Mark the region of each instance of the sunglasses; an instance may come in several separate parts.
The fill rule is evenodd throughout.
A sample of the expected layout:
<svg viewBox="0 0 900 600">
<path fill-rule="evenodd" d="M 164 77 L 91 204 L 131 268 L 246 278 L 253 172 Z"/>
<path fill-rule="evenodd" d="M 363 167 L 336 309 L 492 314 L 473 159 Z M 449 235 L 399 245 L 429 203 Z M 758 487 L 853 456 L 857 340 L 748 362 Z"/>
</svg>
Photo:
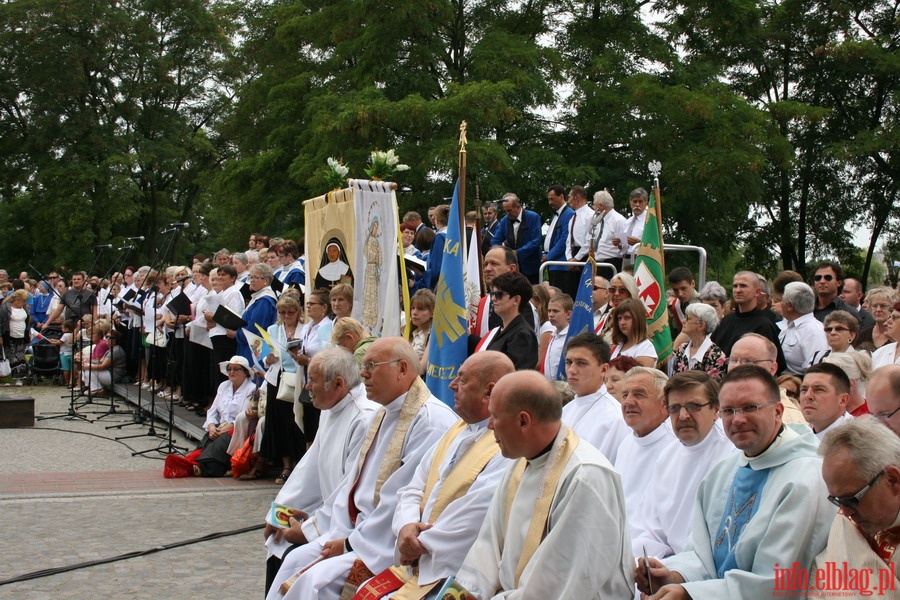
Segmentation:
<svg viewBox="0 0 900 600">
<path fill-rule="evenodd" d="M 826 333 L 837 332 L 845 331 L 849 331 L 849 329 L 845 327 L 832 326 L 834 327 L 828 326 L 830 327 L 825 327 L 824 330 Z"/>
<path fill-rule="evenodd" d="M 830 274 L 816 274 L 818 275 L 814 275 L 814 281 L 820 281 L 824 279 L 826 281 L 832 281 L 834 278 L 834 276 Z"/>
<path fill-rule="evenodd" d="M 508 295 L 509 295 L 508 292 L 501 290 L 496 290 L 489 292 L 489 294 L 493 300 L 499 300 L 503 298 Z"/>
<path fill-rule="evenodd" d="M 885 471 L 882 470 L 865 486 L 854 495 L 843 497 L 838 497 L 829 495 L 827 498 L 831 503 L 840 508 L 844 507 L 854 509 L 859 505 L 865 495 L 879 479 L 884 475 Z"/>
</svg>

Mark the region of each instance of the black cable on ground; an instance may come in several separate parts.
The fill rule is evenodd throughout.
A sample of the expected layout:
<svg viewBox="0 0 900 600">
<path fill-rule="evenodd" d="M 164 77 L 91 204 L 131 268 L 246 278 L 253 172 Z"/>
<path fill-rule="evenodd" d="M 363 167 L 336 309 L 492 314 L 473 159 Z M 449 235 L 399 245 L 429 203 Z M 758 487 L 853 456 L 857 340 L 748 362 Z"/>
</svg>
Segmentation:
<svg viewBox="0 0 900 600">
<path fill-rule="evenodd" d="M 108 558 L 90 561 L 59 567 L 31 572 L 5 580 L 0 580 L 0 586 L 36 579 L 73 571 L 89 567 L 101 565 L 144 556 L 163 551 L 203 542 L 263 529 L 265 525 L 264 523 L 234 530 L 210 534 L 200 537 L 173 543 L 141 551 L 136 551 Z"/>
<path fill-rule="evenodd" d="M 101 439 L 118 443 L 126 447 L 130 452 L 134 452 L 137 450 L 120 440 L 114 439 L 116 438 L 89 432 L 50 427 L 36 426 L 29 429 L 32 431 L 55 431 L 93 436 Z M 163 457 L 148 457 L 154 459 L 163 460 Z"/>
</svg>

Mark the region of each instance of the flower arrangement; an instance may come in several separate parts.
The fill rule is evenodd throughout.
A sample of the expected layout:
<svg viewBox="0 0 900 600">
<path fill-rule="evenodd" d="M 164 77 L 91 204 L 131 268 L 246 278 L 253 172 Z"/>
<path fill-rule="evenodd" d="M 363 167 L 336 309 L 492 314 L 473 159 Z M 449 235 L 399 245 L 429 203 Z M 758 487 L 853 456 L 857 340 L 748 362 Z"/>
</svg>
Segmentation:
<svg viewBox="0 0 900 600">
<path fill-rule="evenodd" d="M 343 164 L 343 159 L 336 159 L 329 156 L 323 175 L 327 185 L 332 189 L 341 189 L 346 185 L 346 181 L 349 170 L 349 166 Z"/>
<path fill-rule="evenodd" d="M 368 163 L 369 167 L 365 169 L 365 173 L 373 180 L 386 180 L 395 177 L 397 173 L 408 170 L 410 166 L 403 164 L 399 164 L 399 158 L 393 149 L 391 149 L 385 152 L 376 150 L 370 154 Z"/>
</svg>

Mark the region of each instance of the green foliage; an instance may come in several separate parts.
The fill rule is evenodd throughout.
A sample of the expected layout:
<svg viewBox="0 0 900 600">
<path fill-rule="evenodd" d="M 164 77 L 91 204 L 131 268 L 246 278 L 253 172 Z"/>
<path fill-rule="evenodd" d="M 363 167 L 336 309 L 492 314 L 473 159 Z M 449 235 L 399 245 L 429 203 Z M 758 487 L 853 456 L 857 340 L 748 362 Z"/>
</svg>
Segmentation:
<svg viewBox="0 0 900 600">
<path fill-rule="evenodd" d="M 900 87 L 896 6 L 885 0 L 863 0 L 851 3 L 739 0 L 574 1 L 438 0 L 126 0 L 110 4 L 89 0 L 21 0 L 0 5 L 0 222 L 0 262 L 9 267 L 32 259 L 41 267 L 91 263 L 91 245 L 132 235 L 148 235 L 141 258 L 154 254 L 157 232 L 170 221 L 193 223 L 176 256 L 243 243 L 251 229 L 295 238 L 303 235 L 302 201 L 331 189 L 322 167 L 330 156 L 351 165 L 350 177 L 362 177 L 371 150 L 394 148 L 411 170 L 396 173 L 401 210 L 423 210 L 449 196 L 458 170 L 459 124 L 468 122 L 468 198 L 495 199 L 512 190 L 530 207 L 547 215 L 546 188 L 555 183 L 609 189 L 623 213 L 630 189 L 651 186 L 647 162 L 660 160 L 666 241 L 706 246 L 711 276 L 727 282 L 737 265 L 770 274 L 827 256 L 840 258 L 869 278 L 874 250 L 897 230 L 898 164 L 897 91 Z M 861 226 L 873 231 L 862 265 L 852 236 Z"/>
</svg>

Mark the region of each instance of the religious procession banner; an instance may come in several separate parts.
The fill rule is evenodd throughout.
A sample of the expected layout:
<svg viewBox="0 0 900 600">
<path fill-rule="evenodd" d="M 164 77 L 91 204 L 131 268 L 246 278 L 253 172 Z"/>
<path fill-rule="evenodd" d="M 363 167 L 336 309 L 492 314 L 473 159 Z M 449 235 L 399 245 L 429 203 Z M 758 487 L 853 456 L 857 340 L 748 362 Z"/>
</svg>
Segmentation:
<svg viewBox="0 0 900 600">
<path fill-rule="evenodd" d="M 639 298 L 646 308 L 648 317 L 647 328 L 648 335 L 658 355 L 658 364 L 666 360 L 672 352 L 672 339 L 668 321 L 668 315 L 665 298 L 665 276 L 659 215 L 656 196 L 651 194 L 647 218 L 634 268 L 634 277 L 639 293 Z"/>
<path fill-rule="evenodd" d="M 355 207 L 355 257 L 353 270 L 355 274 L 353 317 L 360 321 L 371 334 L 376 337 L 397 336 L 401 334 L 400 314 L 400 279 L 398 253 L 399 249 L 398 233 L 399 223 L 397 199 L 391 182 L 360 180 L 350 180 L 350 187 L 353 192 L 353 203 Z"/>
<path fill-rule="evenodd" d="M 452 200 L 440 274 L 435 291 L 436 301 L 429 347 L 428 364 L 426 374 L 426 383 L 432 394 L 450 406 L 454 405 L 453 391 L 449 389 L 449 384 L 456 376 L 457 370 L 467 357 L 468 335 L 468 317 L 465 287 L 463 277 L 463 247 L 460 236 L 459 201 L 459 181 L 457 181 Z"/>
<path fill-rule="evenodd" d="M 322 289 L 329 290 L 339 283 L 347 283 L 353 285 L 355 281 L 352 257 L 356 255 L 356 223 L 353 190 L 348 189 L 336 190 L 304 202 L 305 216 L 305 227 L 307 290 Z"/>
</svg>

